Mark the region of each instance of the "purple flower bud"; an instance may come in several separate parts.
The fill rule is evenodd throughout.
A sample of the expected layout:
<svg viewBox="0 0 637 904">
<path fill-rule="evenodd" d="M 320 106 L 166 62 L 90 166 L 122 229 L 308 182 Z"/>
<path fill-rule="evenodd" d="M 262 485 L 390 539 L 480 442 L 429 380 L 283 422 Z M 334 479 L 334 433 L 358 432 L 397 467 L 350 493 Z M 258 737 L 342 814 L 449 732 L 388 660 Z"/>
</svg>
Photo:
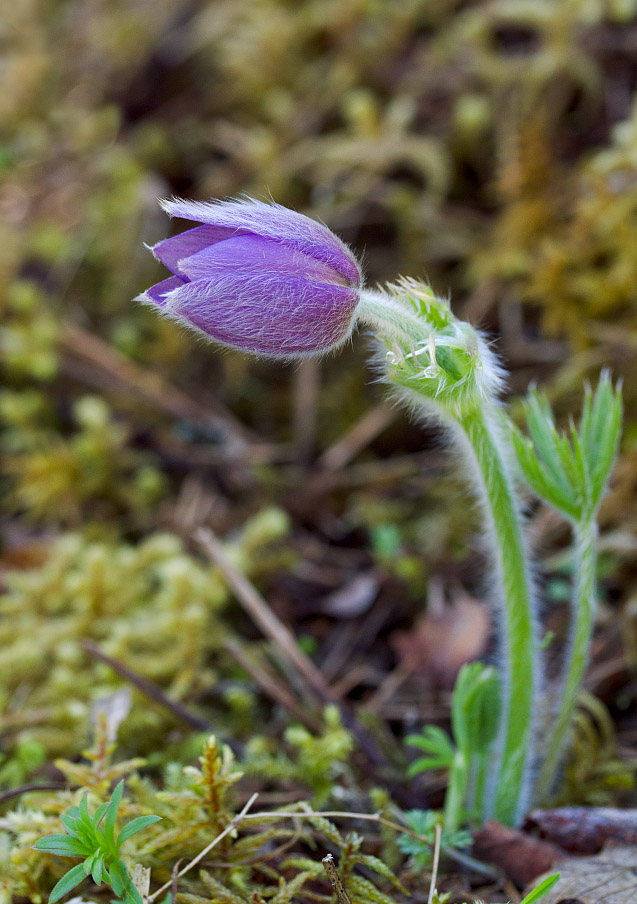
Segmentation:
<svg viewBox="0 0 637 904">
<path fill-rule="evenodd" d="M 168 214 L 204 224 L 160 242 L 150 250 L 174 275 L 153 286 L 136 299 L 159 307 L 162 312 L 224 345 L 262 355 L 285 357 L 324 352 L 345 341 L 351 333 L 362 278 L 359 265 L 345 244 L 322 224 L 278 205 L 250 200 L 205 203 L 177 199 L 159 202 Z"/>
</svg>

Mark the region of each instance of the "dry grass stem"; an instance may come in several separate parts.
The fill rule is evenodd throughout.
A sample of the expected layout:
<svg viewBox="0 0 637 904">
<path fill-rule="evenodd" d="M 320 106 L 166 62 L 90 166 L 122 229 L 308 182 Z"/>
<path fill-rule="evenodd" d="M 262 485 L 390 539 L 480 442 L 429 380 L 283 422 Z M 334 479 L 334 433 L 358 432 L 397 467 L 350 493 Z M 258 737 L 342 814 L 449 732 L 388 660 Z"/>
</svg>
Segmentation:
<svg viewBox="0 0 637 904">
<path fill-rule="evenodd" d="M 258 797 L 258 793 L 255 792 L 242 809 L 232 820 L 226 828 L 205 848 L 177 874 L 176 878 L 179 879 L 193 869 L 220 841 L 237 828 L 242 821 L 246 816 Z M 173 886 L 173 880 L 171 879 L 151 895 L 148 899 L 148 904 L 152 904 L 161 894 Z"/>
</svg>

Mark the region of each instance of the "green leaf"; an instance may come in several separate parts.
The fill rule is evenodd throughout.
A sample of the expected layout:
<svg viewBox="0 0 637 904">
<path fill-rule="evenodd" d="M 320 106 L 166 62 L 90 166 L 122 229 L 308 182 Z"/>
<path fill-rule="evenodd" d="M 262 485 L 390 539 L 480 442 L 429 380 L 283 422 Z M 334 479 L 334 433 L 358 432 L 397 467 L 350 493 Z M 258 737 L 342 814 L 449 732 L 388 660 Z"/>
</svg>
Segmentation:
<svg viewBox="0 0 637 904">
<path fill-rule="evenodd" d="M 359 854 L 356 859 L 360 865 L 368 867 L 387 879 L 404 894 L 408 896 L 409 892 L 405 888 L 397 877 L 389 867 L 381 860 L 374 855 L 364 854 Z"/>
<path fill-rule="evenodd" d="M 498 675 L 494 668 L 480 663 L 474 663 L 478 667 L 474 672 L 471 685 L 466 691 L 462 708 L 462 716 L 465 726 L 464 732 L 467 739 L 467 747 L 464 754 L 469 758 L 474 754 L 484 754 L 488 752 L 490 747 L 497 735 L 499 724 L 501 708 L 500 683 Z"/>
<path fill-rule="evenodd" d="M 110 801 L 100 804 L 96 810 L 93 819 L 93 823 L 96 828 L 100 824 L 106 813 L 110 805 Z"/>
<path fill-rule="evenodd" d="M 62 814 L 60 818 L 68 833 L 73 836 L 78 838 L 77 826 L 77 822 L 76 818 L 72 817 L 68 814 Z"/>
<path fill-rule="evenodd" d="M 592 464 L 592 491 L 598 503 L 603 492 L 615 458 L 617 454 L 622 426 L 622 405 L 620 393 L 618 389 L 608 406 L 603 433 L 598 442 L 595 451 L 595 458 Z"/>
<path fill-rule="evenodd" d="M 122 797 L 124 783 L 122 779 L 117 785 L 112 794 L 111 800 L 108 805 L 104 818 L 104 833 L 108 844 L 114 849 L 116 849 L 116 844 L 114 834 L 114 830 L 117 813 Z"/>
<path fill-rule="evenodd" d="M 88 797 L 85 793 L 80 802 L 79 809 L 79 817 L 82 822 L 86 824 L 91 824 L 91 819 L 88 810 Z"/>
<path fill-rule="evenodd" d="M 93 880 L 96 885 L 100 885 L 102 881 L 104 869 L 104 855 L 96 856 L 91 872 Z"/>
<path fill-rule="evenodd" d="M 147 815 L 134 819 L 123 827 L 118 836 L 116 846 L 118 851 L 122 844 L 135 834 L 160 820 L 162 817 L 155 815 Z"/>
<path fill-rule="evenodd" d="M 590 429 L 590 457 L 593 461 L 597 456 L 599 447 L 605 432 L 608 412 L 612 406 L 612 400 L 613 392 L 608 371 L 603 371 L 600 377 L 597 388 L 593 394 L 591 422 Z"/>
<path fill-rule="evenodd" d="M 452 724 L 454 738 L 458 746 L 469 760 L 473 753 L 485 753 L 497 734 L 500 711 L 500 689 L 498 676 L 494 669 L 479 662 L 475 662 L 463 665 L 458 675 L 452 697 Z"/>
<path fill-rule="evenodd" d="M 559 873 L 548 877 L 544 880 L 524 898 L 521 904 L 533 904 L 546 894 L 557 882 L 560 877 Z"/>
<path fill-rule="evenodd" d="M 557 480 L 553 477 L 550 471 L 539 459 L 532 442 L 523 435 L 515 426 L 511 423 L 511 436 L 518 463 L 525 479 L 538 496 L 544 498 L 565 514 L 574 517 L 578 514 L 574 499 L 572 488 Z"/>
<path fill-rule="evenodd" d="M 124 893 L 123 904 L 143 904 L 142 899 L 138 891 L 135 889 L 134 885 L 131 885 L 131 888 Z"/>
<path fill-rule="evenodd" d="M 530 393 L 526 407 L 527 422 L 532 441 L 528 441 L 516 428 L 512 426 L 511 437 L 518 462 L 526 480 L 535 492 L 573 521 L 592 516 L 600 501 L 617 451 L 621 431 L 622 409 L 620 389 L 613 388 L 609 373 L 603 371 L 594 394 L 587 385 L 579 430 L 571 423 L 569 436 L 560 436 L 557 432 L 547 398 L 534 391 Z"/>
<path fill-rule="evenodd" d="M 540 459 L 549 469 L 553 478 L 562 488 L 567 494 L 570 486 L 567 474 L 564 468 L 563 461 L 564 450 L 560 448 L 560 439 L 555 426 L 548 401 L 544 395 L 532 391 L 529 395 L 526 411 L 528 428 L 535 446 L 536 453 Z"/>
<path fill-rule="evenodd" d="M 82 880 L 86 878 L 86 874 L 84 871 L 83 864 L 79 864 L 73 868 L 61 878 L 51 891 L 49 898 L 49 904 L 54 904 L 57 900 L 77 886 Z"/>
<path fill-rule="evenodd" d="M 115 861 L 109 864 L 109 876 L 111 884 L 115 893 L 121 897 L 123 893 L 125 885 L 125 878 L 128 878 L 128 874 L 125 868 L 123 869 L 124 878 L 122 874 L 122 870 L 118 868 L 118 864 L 122 861 Z"/>
<path fill-rule="evenodd" d="M 416 747 L 428 753 L 435 753 L 452 758 L 455 751 L 453 744 L 447 733 L 439 727 L 434 725 L 429 725 L 424 727 L 420 734 L 412 734 L 406 737 L 406 744 Z"/>
<path fill-rule="evenodd" d="M 448 768 L 453 760 L 455 749 L 449 736 L 438 726 L 429 725 L 424 728 L 421 734 L 408 735 L 405 741 L 407 745 L 416 747 L 431 755 L 419 758 L 408 766 L 408 775 L 413 776 L 422 771 L 439 768 Z"/>
<path fill-rule="evenodd" d="M 37 840 L 32 848 L 37 851 L 55 854 L 62 856 L 85 857 L 92 853 L 92 849 L 79 839 L 70 835 L 59 833 L 44 836 Z"/>
<path fill-rule="evenodd" d="M 446 757 L 421 757 L 411 763 L 407 769 L 407 777 L 413 777 L 424 771 L 439 769 L 446 769 L 450 767 L 453 757 L 449 759 Z"/>
<path fill-rule="evenodd" d="M 110 864 L 110 874 L 114 891 L 132 904 L 143 904 L 141 896 L 135 887 L 130 877 L 127 869 L 122 860 L 118 859 Z M 117 881 L 118 887 L 115 886 Z"/>
</svg>

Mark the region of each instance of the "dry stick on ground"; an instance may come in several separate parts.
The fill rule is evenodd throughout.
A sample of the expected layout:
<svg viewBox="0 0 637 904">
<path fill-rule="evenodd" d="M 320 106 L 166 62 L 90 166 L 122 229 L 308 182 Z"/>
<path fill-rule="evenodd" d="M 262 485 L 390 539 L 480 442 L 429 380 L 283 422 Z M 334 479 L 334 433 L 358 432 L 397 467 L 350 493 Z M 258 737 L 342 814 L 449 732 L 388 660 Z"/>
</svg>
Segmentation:
<svg viewBox="0 0 637 904">
<path fill-rule="evenodd" d="M 407 656 L 391 671 L 387 674 L 375 692 L 367 700 L 366 705 L 371 711 L 376 712 L 386 703 L 390 700 L 398 689 L 412 676 L 414 672 L 422 663 L 422 656 L 418 651 Z"/>
<path fill-rule="evenodd" d="M 23 785 L 19 787 L 0 792 L 0 805 L 1 805 L 12 799 L 27 793 L 46 791 L 62 791 L 68 788 L 66 784 L 55 782 L 44 782 L 39 784 L 33 783 Z"/>
<path fill-rule="evenodd" d="M 119 661 L 102 652 L 92 641 L 82 641 L 81 647 L 89 654 L 110 666 L 117 673 L 128 680 L 146 695 L 168 710 L 179 720 L 198 730 L 206 731 L 211 729 L 210 723 L 191 712 L 187 708 L 177 701 L 170 699 L 158 685 L 131 669 Z"/>
<path fill-rule="evenodd" d="M 397 409 L 387 404 L 382 403 L 370 409 L 335 443 L 322 453 L 317 462 L 318 468 L 324 472 L 333 472 L 339 470 L 347 464 L 396 419 Z"/>
<path fill-rule="evenodd" d="M 354 734 L 367 758 L 375 766 L 386 766 L 386 760 L 371 737 L 358 723 L 346 706 L 333 694 L 320 671 L 314 664 L 300 649 L 293 634 L 279 619 L 253 585 L 232 563 L 219 540 L 209 528 L 202 528 L 194 535 L 210 558 L 222 572 L 229 586 L 242 606 L 265 635 L 276 644 L 304 679 L 316 698 L 323 704 L 330 703 L 336 705 L 341 713 L 344 725 Z"/>
<path fill-rule="evenodd" d="M 320 363 L 315 359 L 307 359 L 301 362 L 293 377 L 293 418 L 295 458 L 300 465 L 306 465 L 312 460 L 316 439 L 317 414 L 320 385 Z"/>
<path fill-rule="evenodd" d="M 258 662 L 253 662 L 250 656 L 246 655 L 240 644 L 233 640 L 227 640 L 224 644 L 224 648 L 232 655 L 235 660 L 257 683 L 267 695 L 285 708 L 297 719 L 313 732 L 319 732 L 321 728 L 321 723 L 299 704 L 295 697 L 288 689 L 276 676 L 260 656 Z"/>
<path fill-rule="evenodd" d="M 103 387 L 104 379 L 100 379 L 95 371 L 124 387 L 133 395 L 145 399 L 161 410 L 200 429 L 213 429 L 227 442 L 240 448 L 255 439 L 245 427 L 226 409 L 218 402 L 209 399 L 204 407 L 168 383 L 162 376 L 139 365 L 88 331 L 75 324 L 67 323 L 62 333 L 62 343 L 68 353 L 90 363 L 91 368 L 79 374 L 82 379 Z M 69 361 L 63 361 L 63 366 L 74 376 L 78 376 L 78 369 Z"/>
</svg>

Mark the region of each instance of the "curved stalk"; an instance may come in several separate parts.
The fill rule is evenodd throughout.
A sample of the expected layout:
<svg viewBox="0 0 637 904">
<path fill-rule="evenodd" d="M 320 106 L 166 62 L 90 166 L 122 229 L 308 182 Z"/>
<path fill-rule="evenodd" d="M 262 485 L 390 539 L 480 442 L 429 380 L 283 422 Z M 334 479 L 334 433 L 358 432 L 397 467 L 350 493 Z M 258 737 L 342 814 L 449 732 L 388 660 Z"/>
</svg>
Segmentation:
<svg viewBox="0 0 637 904">
<path fill-rule="evenodd" d="M 574 589 L 571 607 L 572 617 L 571 640 L 565 668 L 561 703 L 558 715 L 550 734 L 548 751 L 541 768 L 537 788 L 537 796 L 540 801 L 550 793 L 561 758 L 576 704 L 588 658 L 596 604 L 596 559 L 597 527 L 595 513 L 574 524 Z"/>
<path fill-rule="evenodd" d="M 454 317 L 448 307 L 425 288 L 409 283 L 397 287 L 398 295 L 365 292 L 361 298 L 359 321 L 373 327 L 387 350 L 387 376 L 390 381 L 403 388 L 410 405 L 422 406 L 427 413 L 433 411 L 452 428 L 464 455 L 482 506 L 492 549 L 498 601 L 501 607 L 501 685 L 502 703 L 499 731 L 489 763 L 491 769 L 484 798 L 477 801 L 480 811 L 507 824 L 517 823 L 530 799 L 530 765 L 535 752 L 532 725 L 537 684 L 536 660 L 537 650 L 533 588 L 523 537 L 522 525 L 509 458 L 512 453 L 505 439 L 496 395 L 501 383 L 501 369 L 480 334 Z"/>
<path fill-rule="evenodd" d="M 470 412 L 456 417 L 470 448 L 466 449 L 480 473 L 484 513 L 493 542 L 494 565 L 503 604 L 502 657 L 502 712 L 500 733 L 497 745 L 497 763 L 490 780 L 485 807 L 485 817 L 493 816 L 505 824 L 516 824 L 529 801 L 529 766 L 534 750 L 532 725 L 537 679 L 535 660 L 537 647 L 532 583 L 526 558 L 520 517 L 495 404 L 486 403 Z"/>
</svg>

